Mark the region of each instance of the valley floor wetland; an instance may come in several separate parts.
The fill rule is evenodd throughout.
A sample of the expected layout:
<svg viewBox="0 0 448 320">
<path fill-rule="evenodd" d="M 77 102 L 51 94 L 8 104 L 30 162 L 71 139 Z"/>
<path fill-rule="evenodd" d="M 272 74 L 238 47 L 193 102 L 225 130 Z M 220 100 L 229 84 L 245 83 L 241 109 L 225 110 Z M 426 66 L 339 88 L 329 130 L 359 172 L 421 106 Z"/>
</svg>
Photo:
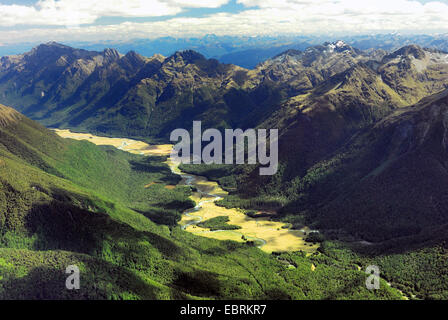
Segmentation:
<svg viewBox="0 0 448 320">
<path fill-rule="evenodd" d="M 273 252 L 296 251 L 302 250 L 308 253 L 315 252 L 318 246 L 305 242 L 306 235 L 311 231 L 307 228 L 299 230 L 284 229 L 285 223 L 273 221 L 268 217 L 252 218 L 246 215 L 240 209 L 228 209 L 219 206 L 215 203 L 228 194 L 215 182 L 209 181 L 205 177 L 184 173 L 179 168 L 179 164 L 168 159 L 167 163 L 173 172 L 181 176 L 182 180 L 179 185 L 193 186 L 195 191 L 191 197 L 196 204 L 195 208 L 184 211 L 180 224 L 183 229 L 197 235 L 222 240 L 232 240 L 240 242 L 252 241 L 264 251 L 269 253 Z M 169 156 L 173 145 L 150 145 L 144 142 L 125 138 L 113 138 L 101 137 L 86 133 L 74 133 L 68 130 L 60 130 L 54 130 L 60 137 L 78 140 L 86 140 L 97 145 L 110 145 L 127 152 L 151 156 Z M 212 230 L 198 226 L 199 223 L 221 216 L 225 216 L 229 218 L 228 224 L 240 227 L 235 230 Z"/>
</svg>

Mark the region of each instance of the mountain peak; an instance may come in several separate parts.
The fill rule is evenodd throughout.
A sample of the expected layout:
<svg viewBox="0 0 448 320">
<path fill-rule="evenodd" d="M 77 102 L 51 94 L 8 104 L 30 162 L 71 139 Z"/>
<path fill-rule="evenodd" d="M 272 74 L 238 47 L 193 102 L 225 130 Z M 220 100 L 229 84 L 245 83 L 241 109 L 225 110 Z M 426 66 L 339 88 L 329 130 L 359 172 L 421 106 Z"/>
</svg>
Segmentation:
<svg viewBox="0 0 448 320">
<path fill-rule="evenodd" d="M 204 60 L 205 58 L 203 55 L 193 50 L 189 49 L 187 50 L 179 51 L 175 53 L 172 57 L 176 58 L 174 59 L 178 59 L 180 58 L 186 62 L 189 63 L 193 63 L 198 60 Z"/>
<path fill-rule="evenodd" d="M 30 59 L 36 63 L 44 64 L 50 61 L 58 60 L 62 56 L 69 56 L 73 58 L 85 58 L 93 56 L 98 54 L 98 52 L 83 50 L 85 49 L 78 49 L 56 42 L 53 41 L 41 44 L 35 47 L 30 51 L 22 55 L 29 59 Z"/>
<path fill-rule="evenodd" d="M 148 59 L 142 56 L 134 51 L 129 51 L 126 55 L 122 56 L 120 56 L 120 62 L 119 62 L 121 66 L 129 70 L 137 70 L 143 67 L 147 61 Z"/>
<path fill-rule="evenodd" d="M 304 53 L 306 55 L 329 55 L 337 53 L 349 53 L 353 55 L 357 55 L 362 53 L 361 51 L 355 48 L 354 48 L 345 42 L 341 40 L 337 40 L 339 41 L 331 42 L 326 42 L 321 45 L 318 45 L 307 48 Z"/>
<path fill-rule="evenodd" d="M 128 59 L 132 61 L 139 62 L 141 62 L 145 60 L 145 58 L 143 56 L 132 50 L 131 50 L 124 56 Z"/>
<path fill-rule="evenodd" d="M 337 40 L 339 41 L 334 42 L 334 45 L 337 47 L 342 47 L 347 46 L 349 45 L 342 40 Z"/>
<path fill-rule="evenodd" d="M 324 43 L 325 48 L 326 46 L 326 51 L 331 53 L 336 52 L 341 52 L 348 51 L 353 52 L 357 50 L 355 49 L 348 44 L 342 40 L 337 40 L 339 41 L 332 42 L 328 42 Z"/>
<path fill-rule="evenodd" d="M 104 55 L 109 56 L 120 56 L 119 52 L 115 49 L 111 48 L 107 48 L 103 50 Z"/>
<path fill-rule="evenodd" d="M 386 57 L 390 58 L 394 58 L 400 56 L 412 56 L 416 59 L 422 60 L 421 59 L 425 58 L 425 52 L 420 46 L 413 44 L 412 45 L 408 45 L 397 50 L 391 54 Z"/>
<path fill-rule="evenodd" d="M 166 58 L 166 57 L 160 54 L 155 54 L 149 58 L 151 62 L 152 61 L 156 61 L 163 62 Z"/>
<path fill-rule="evenodd" d="M 63 44 L 59 43 L 55 41 L 50 41 L 40 45 L 41 46 L 54 47 L 65 48 L 69 48 L 69 47 Z"/>
<path fill-rule="evenodd" d="M 338 40 L 333 42 L 328 42 L 323 45 L 327 45 L 328 47 L 339 48 L 350 47 L 347 43 L 342 40 Z"/>
<path fill-rule="evenodd" d="M 32 54 L 50 52 L 48 51 L 56 52 L 62 50 L 67 51 L 65 50 L 75 51 L 76 49 L 70 47 L 54 41 L 50 41 L 39 45 L 33 48 L 30 52 Z"/>
<path fill-rule="evenodd" d="M 279 57 L 290 56 L 300 56 L 302 53 L 302 51 L 294 49 L 289 49 L 285 51 L 275 56 L 274 55 L 274 59 Z"/>
<path fill-rule="evenodd" d="M 120 59 L 122 56 L 116 49 L 106 48 L 102 53 L 105 58 L 111 61 Z"/>
</svg>

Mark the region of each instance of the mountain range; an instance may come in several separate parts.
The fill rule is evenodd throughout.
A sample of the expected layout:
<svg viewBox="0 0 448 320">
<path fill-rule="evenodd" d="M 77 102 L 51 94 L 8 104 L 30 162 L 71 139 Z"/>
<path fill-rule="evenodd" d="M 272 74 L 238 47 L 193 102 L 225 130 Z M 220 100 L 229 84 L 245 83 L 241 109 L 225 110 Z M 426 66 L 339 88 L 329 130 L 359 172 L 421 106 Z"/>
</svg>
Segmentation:
<svg viewBox="0 0 448 320">
<path fill-rule="evenodd" d="M 206 126 L 215 127 L 254 126 L 286 100 L 307 92 L 329 79 L 364 62 L 372 75 L 377 74 L 388 88 L 392 89 L 391 95 L 398 94 L 405 102 L 415 102 L 427 95 L 443 88 L 445 56 L 440 52 L 429 52 L 417 47 L 405 47 L 403 56 L 399 50 L 386 57 L 384 51 L 367 53 L 353 48 L 342 41 L 338 43 L 328 43 L 302 51 L 287 51 L 250 70 L 209 59 L 194 51 L 178 52 L 168 57 L 157 55 L 147 58 L 133 52 L 123 55 L 112 49 L 96 52 L 75 49 L 55 43 L 42 45 L 23 55 L 4 57 L 0 59 L 0 85 L 1 103 L 13 106 L 22 113 L 50 127 L 65 127 L 105 134 L 118 134 L 130 136 L 165 138 L 176 127 L 189 127 L 193 119 L 204 120 Z M 434 79 L 422 86 L 435 86 L 427 88 L 416 87 L 432 76 L 434 72 Z"/>
<path fill-rule="evenodd" d="M 436 270 L 446 270 L 447 180 L 448 53 L 436 48 L 423 48 L 414 44 L 391 50 L 386 49 L 360 50 L 340 40 L 302 49 L 291 49 L 281 52 L 249 69 L 207 58 L 194 50 L 180 51 L 166 57 L 158 54 L 146 58 L 132 50 L 124 55 L 113 49 L 94 51 L 73 48 L 53 42 L 40 45 L 27 53 L 0 58 L 0 103 L 15 108 L 0 106 L 0 167 L 2 171 L 1 220 L 3 248 L 0 254 L 0 266 L 17 278 L 16 270 L 1 261 L 1 257 L 11 257 L 26 269 L 26 253 L 37 260 L 42 250 L 64 250 L 91 263 L 116 268 L 131 278 L 138 291 L 126 292 L 119 282 L 111 292 L 86 292 L 89 297 L 110 297 L 120 290 L 119 296 L 184 298 L 201 297 L 229 298 L 248 296 L 255 298 L 292 298 L 315 297 L 326 290 L 314 283 L 291 287 L 291 273 L 282 273 L 282 279 L 269 280 L 270 271 L 279 269 L 278 259 L 260 254 L 259 250 L 229 243 L 202 239 L 200 243 L 175 227 L 180 212 L 192 205 L 188 202 L 189 189 L 178 187 L 174 193 L 161 186 L 134 194 L 136 180 L 177 181 L 161 160 L 128 155 L 107 147 L 99 148 L 87 142 L 66 142 L 40 125 L 108 136 L 132 137 L 148 141 L 167 141 L 171 130 L 178 128 L 191 129 L 193 120 L 201 120 L 204 128 L 279 128 L 279 172 L 271 177 L 259 176 L 256 166 L 183 166 L 181 170 L 202 175 L 218 182 L 231 193 L 218 203 L 223 206 L 277 211 L 276 218 L 298 229 L 306 225 L 320 229 L 324 241 L 316 258 L 286 254 L 281 257 L 299 268 L 314 262 L 323 265 L 316 277 L 325 277 L 331 272 L 351 278 L 349 270 L 366 261 L 380 265 L 388 281 L 411 297 L 446 299 L 448 289 Z M 262 261 L 264 268 L 248 267 L 241 257 Z M 198 283 L 204 277 L 216 285 L 209 288 L 205 282 L 192 292 L 191 282 Z M 328 297 L 338 297 L 336 285 L 328 287 Z M 219 250 L 231 250 L 232 258 L 220 258 Z M 241 272 L 251 274 L 253 278 L 236 279 L 233 275 Z M 386 290 L 378 293 L 381 297 L 392 298 L 393 292 Z M 230 272 L 225 272 L 218 266 L 225 260 Z M 412 256 L 417 262 L 410 268 L 406 263 Z M 160 198 L 168 201 L 176 206 L 162 206 Z M 261 290 L 249 294 L 256 281 Z M 152 255 L 139 255 L 148 247 Z M 203 255 L 212 260 L 191 258 Z M 169 264 L 168 275 L 161 267 Z M 356 292 L 343 292 L 356 298 Z M 434 272 L 416 272 L 426 268 Z M 17 284 L 12 282 L 5 287 L 11 288 Z M 97 233 L 96 224 L 103 226 Z"/>
<path fill-rule="evenodd" d="M 341 36 L 319 35 L 309 36 L 305 35 L 247 36 L 219 36 L 210 34 L 203 37 L 191 38 L 184 38 L 164 37 L 152 39 L 133 39 L 125 41 L 113 41 L 115 40 L 93 42 L 67 41 L 63 43 L 69 46 L 94 51 L 102 51 L 106 48 L 114 48 L 123 53 L 134 51 L 138 52 L 144 56 L 151 56 L 155 54 L 161 54 L 168 57 L 177 51 L 190 50 L 201 52 L 206 58 L 214 58 L 223 63 L 234 64 L 245 68 L 252 69 L 258 64 L 289 49 L 304 50 L 311 46 L 318 45 L 328 41 L 337 41 Z M 387 34 L 361 35 L 342 35 L 348 44 L 359 49 L 368 51 L 381 49 L 388 51 L 394 51 L 404 46 L 414 44 L 424 47 L 432 48 L 448 52 L 448 38 L 446 34 L 420 35 L 393 33 Z M 4 43 L 0 45 L 0 56 L 24 53 L 40 43 L 34 42 L 27 43 Z"/>
</svg>

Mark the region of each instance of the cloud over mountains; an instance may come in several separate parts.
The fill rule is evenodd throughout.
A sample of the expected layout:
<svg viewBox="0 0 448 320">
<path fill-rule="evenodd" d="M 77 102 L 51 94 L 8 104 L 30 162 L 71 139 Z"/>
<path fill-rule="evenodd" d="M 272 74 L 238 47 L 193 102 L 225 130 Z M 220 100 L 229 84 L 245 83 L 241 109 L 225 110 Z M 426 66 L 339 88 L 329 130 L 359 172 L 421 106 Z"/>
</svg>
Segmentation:
<svg viewBox="0 0 448 320">
<path fill-rule="evenodd" d="M 382 0 L 312 0 L 145 0 L 102 0 L 93 2 L 86 0 L 40 0 L 27 2 L 11 1 L 0 5 L 0 42 L 6 43 L 35 40 L 63 40 L 67 38 L 82 40 L 115 39 L 124 39 L 140 37 L 153 38 L 163 36 L 199 36 L 212 33 L 219 35 L 256 35 L 334 33 L 377 33 L 397 31 L 404 32 L 448 32 L 448 1 Z"/>
</svg>

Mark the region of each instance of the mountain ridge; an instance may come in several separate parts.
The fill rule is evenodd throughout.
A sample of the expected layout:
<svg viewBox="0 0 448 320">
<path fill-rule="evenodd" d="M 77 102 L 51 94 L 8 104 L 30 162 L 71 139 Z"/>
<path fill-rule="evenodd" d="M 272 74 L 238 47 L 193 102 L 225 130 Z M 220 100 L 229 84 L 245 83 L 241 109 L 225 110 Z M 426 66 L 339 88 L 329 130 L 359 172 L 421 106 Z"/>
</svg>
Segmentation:
<svg viewBox="0 0 448 320">
<path fill-rule="evenodd" d="M 304 51 L 288 51 L 264 62 L 252 70 L 219 63 L 191 50 L 180 51 L 166 58 L 159 55 L 147 58 L 132 51 L 123 56 L 113 49 L 107 49 L 102 52 L 88 52 L 53 43 L 44 44 L 21 56 L 5 57 L 0 60 L 0 102 L 16 105 L 17 109 L 48 126 L 71 128 L 83 131 L 139 137 L 167 138 L 169 132 L 177 127 L 190 127 L 193 120 L 203 119 L 208 127 L 253 126 L 277 110 L 285 102 L 298 96 L 311 93 L 315 96 L 324 92 L 334 79 L 365 64 L 376 73 L 383 83 L 380 95 L 387 95 L 392 108 L 414 103 L 425 96 L 446 88 L 448 58 L 439 51 L 425 50 L 415 45 L 404 47 L 387 55 L 363 52 L 340 40 L 332 43 L 311 47 Z M 56 51 L 39 63 L 39 52 L 52 49 Z M 355 89 L 362 95 L 361 88 L 356 88 L 357 83 L 345 84 L 349 91 Z M 376 81 L 373 75 L 363 88 Z M 361 78 L 371 71 L 359 73 Z M 220 116 L 209 116 L 218 112 Z M 35 71 L 37 64 L 41 70 Z"/>
<path fill-rule="evenodd" d="M 0 104 L 0 126 L 4 126 L 4 127 L 12 123 L 20 120 L 21 116 L 15 109 L 11 108 L 5 106 Z"/>
</svg>

